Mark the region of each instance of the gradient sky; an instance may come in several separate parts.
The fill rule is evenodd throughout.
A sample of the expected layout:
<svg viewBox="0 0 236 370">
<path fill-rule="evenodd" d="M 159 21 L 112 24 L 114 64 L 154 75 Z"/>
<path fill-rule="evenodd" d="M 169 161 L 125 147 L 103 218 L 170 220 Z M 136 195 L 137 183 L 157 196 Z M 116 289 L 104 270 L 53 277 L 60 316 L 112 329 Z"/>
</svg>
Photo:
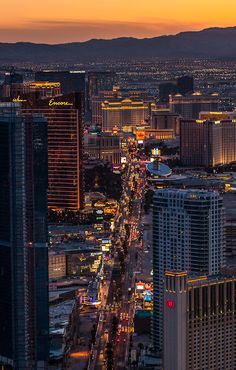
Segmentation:
<svg viewBox="0 0 236 370">
<path fill-rule="evenodd" d="M 144 37 L 151 37 L 166 34 L 172 34 L 188 30 L 198 30 L 209 27 L 223 27 L 236 25 L 236 0 L 129 0 L 8 0 L 2 0 L 0 18 L 0 42 L 33 41 L 33 42 L 56 43 L 87 40 L 93 38 L 109 38 L 125 36 Z"/>
</svg>

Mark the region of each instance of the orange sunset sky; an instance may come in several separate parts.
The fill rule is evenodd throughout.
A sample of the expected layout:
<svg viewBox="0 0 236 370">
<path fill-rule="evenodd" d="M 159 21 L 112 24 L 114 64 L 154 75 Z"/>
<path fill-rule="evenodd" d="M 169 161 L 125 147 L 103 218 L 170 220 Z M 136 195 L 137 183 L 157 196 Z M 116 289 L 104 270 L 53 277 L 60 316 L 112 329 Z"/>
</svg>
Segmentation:
<svg viewBox="0 0 236 370">
<path fill-rule="evenodd" d="M 74 41 L 82 41 L 94 38 L 111 38 L 125 36 L 131 36 L 140 38 L 147 37 L 152 37 L 165 34 L 175 34 L 182 31 L 195 30 L 216 26 L 223 27 L 236 25 L 236 0 L 116 0 L 2 0 L 0 18 L 0 42 L 6 42 L 27 41 L 49 43 L 60 43 Z"/>
</svg>

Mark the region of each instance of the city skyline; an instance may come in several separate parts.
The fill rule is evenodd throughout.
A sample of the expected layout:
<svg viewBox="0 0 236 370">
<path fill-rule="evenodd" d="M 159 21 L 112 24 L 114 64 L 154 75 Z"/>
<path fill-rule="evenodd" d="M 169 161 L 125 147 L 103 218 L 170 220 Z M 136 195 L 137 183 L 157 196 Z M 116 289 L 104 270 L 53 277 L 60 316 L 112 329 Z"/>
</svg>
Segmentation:
<svg viewBox="0 0 236 370">
<path fill-rule="evenodd" d="M 2 4 L 2 14 L 0 31 L 1 37 L 1 42 L 17 42 L 21 41 L 43 43 L 60 43 L 78 41 L 85 41 L 94 38 L 101 38 L 108 39 L 127 36 L 141 38 L 172 34 L 176 34 L 183 31 L 197 31 L 205 28 L 214 27 L 229 27 L 235 25 L 234 15 L 236 10 L 236 3 L 232 0 L 227 0 L 223 4 L 217 4 L 211 0 L 207 2 L 200 0 L 196 3 L 192 1 L 183 0 L 157 4 L 154 0 L 148 0 L 144 8 L 142 3 L 138 1 L 130 0 L 128 6 L 124 0 L 120 1 L 118 7 L 116 3 L 108 4 L 106 0 L 79 3 L 73 0 L 63 4 L 58 5 L 58 1 L 53 0 L 49 3 L 44 0 L 40 1 L 40 7 L 33 3 L 29 5 L 27 0 L 23 0 L 19 6 L 18 1 L 14 0 L 10 4 L 6 3 Z"/>
<path fill-rule="evenodd" d="M 236 74 L 236 25 L 234 17 L 236 7 L 232 0 L 218 1 L 170 0 L 159 4 L 156 0 L 82 1 L 68 0 L 64 2 L 56 0 L 36 2 L 13 0 L 2 5 L 0 34 L 0 257 L 0 370 L 133 370 L 236 370 Z"/>
</svg>

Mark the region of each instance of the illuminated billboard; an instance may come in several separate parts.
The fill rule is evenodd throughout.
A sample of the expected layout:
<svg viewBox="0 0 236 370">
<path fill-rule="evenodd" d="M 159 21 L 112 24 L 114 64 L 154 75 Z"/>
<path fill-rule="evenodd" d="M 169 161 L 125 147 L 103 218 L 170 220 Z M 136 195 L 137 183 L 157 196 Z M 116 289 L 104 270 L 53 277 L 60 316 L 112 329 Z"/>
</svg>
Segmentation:
<svg viewBox="0 0 236 370">
<path fill-rule="evenodd" d="M 160 154 L 160 150 L 157 148 L 153 148 L 151 151 L 153 157 L 159 156 Z"/>
<path fill-rule="evenodd" d="M 137 130 L 136 133 L 136 139 L 138 142 L 141 141 L 143 142 L 145 138 L 145 130 Z"/>
<path fill-rule="evenodd" d="M 111 239 L 102 239 L 102 251 L 105 252 L 109 252 L 110 248 L 112 244 L 112 243 Z"/>
<path fill-rule="evenodd" d="M 144 283 L 141 281 L 140 281 L 136 283 L 136 290 L 144 290 Z"/>
</svg>

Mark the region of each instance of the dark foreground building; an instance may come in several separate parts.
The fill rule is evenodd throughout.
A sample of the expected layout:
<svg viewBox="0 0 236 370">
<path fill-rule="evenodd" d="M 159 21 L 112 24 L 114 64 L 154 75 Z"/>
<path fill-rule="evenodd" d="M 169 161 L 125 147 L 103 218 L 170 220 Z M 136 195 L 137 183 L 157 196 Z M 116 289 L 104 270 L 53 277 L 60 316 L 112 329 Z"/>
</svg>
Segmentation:
<svg viewBox="0 0 236 370">
<path fill-rule="evenodd" d="M 65 94 L 76 92 L 81 92 L 85 95 L 85 72 L 81 71 L 40 71 L 35 73 L 35 81 L 41 81 L 60 82 L 61 86 L 61 91 L 64 95 Z"/>
<path fill-rule="evenodd" d="M 40 115 L 27 116 L 27 120 L 22 117 L 18 104 L 6 103 L 0 105 L 0 166 L 1 170 L 0 185 L 0 331 L 0 364 L 5 365 L 17 370 L 40 369 L 45 369 L 48 357 L 48 287 L 47 212 L 47 120 Z"/>
</svg>

